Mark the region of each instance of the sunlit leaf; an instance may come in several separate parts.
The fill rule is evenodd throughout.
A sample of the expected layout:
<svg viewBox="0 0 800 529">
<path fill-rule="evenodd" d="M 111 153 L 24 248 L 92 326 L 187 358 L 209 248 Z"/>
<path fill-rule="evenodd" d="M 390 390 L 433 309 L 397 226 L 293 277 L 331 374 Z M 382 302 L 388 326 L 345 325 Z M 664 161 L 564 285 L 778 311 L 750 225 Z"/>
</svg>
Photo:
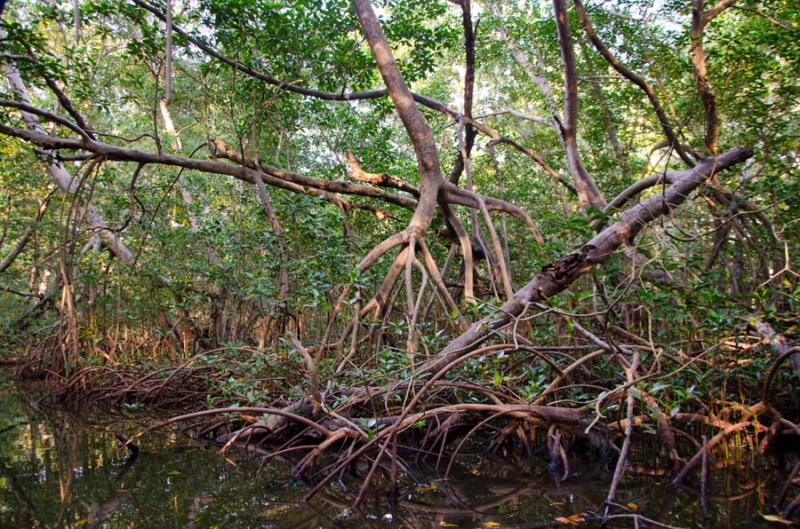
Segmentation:
<svg viewBox="0 0 800 529">
<path fill-rule="evenodd" d="M 586 521 L 585 515 L 582 513 L 575 513 L 567 517 L 560 516 L 555 518 L 556 522 L 566 525 L 578 525 Z"/>
<path fill-rule="evenodd" d="M 786 525 L 791 525 L 795 522 L 786 519 L 776 514 L 761 514 L 762 518 L 770 522 L 774 523 L 778 523 Z"/>
</svg>

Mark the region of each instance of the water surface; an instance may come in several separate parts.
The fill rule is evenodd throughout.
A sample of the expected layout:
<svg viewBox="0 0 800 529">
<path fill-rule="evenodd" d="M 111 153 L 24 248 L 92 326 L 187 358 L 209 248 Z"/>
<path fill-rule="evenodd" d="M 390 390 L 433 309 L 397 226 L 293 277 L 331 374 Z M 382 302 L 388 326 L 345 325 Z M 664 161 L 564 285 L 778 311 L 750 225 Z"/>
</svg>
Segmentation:
<svg viewBox="0 0 800 529">
<path fill-rule="evenodd" d="M 141 440 L 141 454 L 135 460 L 114 440 L 114 430 L 132 435 L 141 428 L 133 421 L 72 414 L 53 405 L 40 394 L 23 391 L 8 381 L 0 383 L 0 526 L 4 529 L 29 528 L 270 528 L 279 529 L 411 527 L 513 528 L 566 527 L 574 514 L 598 508 L 606 497 L 609 472 L 576 463 L 574 474 L 561 483 L 546 472 L 546 464 L 534 461 L 530 472 L 521 476 L 518 467 L 480 460 L 460 469 L 456 477 L 442 481 L 433 470 L 417 470 L 417 483 L 406 486 L 397 505 L 390 505 L 377 491 L 357 513 L 349 509 L 348 493 L 338 484 L 306 503 L 302 499 L 308 487 L 293 477 L 289 463 L 272 463 L 258 472 L 259 458 L 239 453 L 218 454 L 218 450 L 174 433 L 149 434 Z M 655 478 L 627 477 L 617 498 L 634 512 L 677 527 L 730 529 L 774 526 L 761 518 L 786 476 L 779 470 L 765 468 L 750 472 L 714 472 L 706 513 L 699 504 L 699 492 L 691 485 L 678 490 Z M 616 521 L 611 527 L 635 527 L 632 519 Z"/>
</svg>

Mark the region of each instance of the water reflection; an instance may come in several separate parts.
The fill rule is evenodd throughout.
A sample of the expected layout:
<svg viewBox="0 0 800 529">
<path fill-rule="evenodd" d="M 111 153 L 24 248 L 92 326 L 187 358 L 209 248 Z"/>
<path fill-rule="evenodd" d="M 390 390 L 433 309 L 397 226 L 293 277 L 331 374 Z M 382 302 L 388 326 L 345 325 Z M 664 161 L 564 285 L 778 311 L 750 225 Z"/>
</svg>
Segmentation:
<svg viewBox="0 0 800 529">
<path fill-rule="evenodd" d="M 443 527 L 561 527 L 569 523 L 569 515 L 598 508 L 607 494 L 608 473 L 585 468 L 564 482 L 553 481 L 542 463 L 542 475 L 520 476 L 518 468 L 491 461 L 475 462 L 447 482 L 423 473 L 416 475 L 420 482 L 409 486 L 395 505 L 389 505 L 377 489 L 358 513 L 351 513 L 346 480 L 307 503 L 301 500 L 307 487 L 290 476 L 290 466 L 275 462 L 257 474 L 258 460 L 245 454 L 220 456 L 213 449 L 195 444 L 176 434 L 151 435 L 144 439 L 138 459 L 117 443 L 113 430 L 138 431 L 136 424 L 117 421 L 113 424 L 77 416 L 43 405 L 38 399 L 7 384 L 0 386 L 0 528 L 272 528 L 281 529 L 406 527 L 410 528 Z M 757 514 L 764 510 L 775 487 L 780 485 L 780 476 L 765 471 L 761 474 L 717 473 L 706 514 L 700 509 L 698 492 L 690 488 L 674 489 L 651 478 L 627 478 L 620 494 L 621 503 L 646 516 L 680 527 L 737 528 L 770 526 Z M 616 526 L 633 527 L 632 520 L 621 520 Z"/>
</svg>

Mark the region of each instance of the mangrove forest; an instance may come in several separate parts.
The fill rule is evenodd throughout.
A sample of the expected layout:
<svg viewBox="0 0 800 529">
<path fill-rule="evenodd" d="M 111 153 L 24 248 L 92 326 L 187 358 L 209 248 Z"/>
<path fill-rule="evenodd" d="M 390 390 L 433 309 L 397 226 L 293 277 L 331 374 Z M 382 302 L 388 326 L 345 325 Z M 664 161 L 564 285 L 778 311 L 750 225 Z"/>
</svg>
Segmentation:
<svg viewBox="0 0 800 529">
<path fill-rule="evenodd" d="M 147 527 L 404 528 L 689 527 L 724 528 L 779 527 L 800 521 L 800 2 L 784 0 L 0 0 L 0 526 L 14 528 Z"/>
</svg>

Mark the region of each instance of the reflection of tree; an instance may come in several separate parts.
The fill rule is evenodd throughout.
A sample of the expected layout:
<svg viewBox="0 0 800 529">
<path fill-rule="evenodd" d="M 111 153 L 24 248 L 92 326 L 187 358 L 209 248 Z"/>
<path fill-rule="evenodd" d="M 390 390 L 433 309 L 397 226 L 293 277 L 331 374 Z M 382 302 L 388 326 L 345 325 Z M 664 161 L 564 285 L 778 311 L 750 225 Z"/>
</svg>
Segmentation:
<svg viewBox="0 0 800 529">
<path fill-rule="evenodd" d="M 90 507 L 91 502 L 83 499 L 92 497 L 85 490 L 108 490 L 109 484 L 116 490 L 116 485 L 132 467 L 135 458 L 129 457 L 117 472 L 118 462 L 113 456 L 113 441 L 95 424 L 92 429 L 83 421 L 37 398 L 17 399 L 14 392 L 4 392 L 3 401 L 13 404 L 3 408 L 2 420 L 6 422 L 10 416 L 19 421 L 23 416 L 27 425 L 18 431 L 8 430 L 3 437 L 3 454 L 8 454 L 0 466 L 0 475 L 5 478 L 6 486 L 0 492 L 11 491 L 15 500 L 4 503 L 13 506 L 7 520 L 0 514 L 0 526 L 72 527 L 85 511 L 90 511 L 89 517 L 83 521 L 94 527 L 98 522 L 92 523 L 98 516 L 105 520 L 121 504 L 117 497 Z M 108 479 L 114 472 L 117 479 Z"/>
<path fill-rule="evenodd" d="M 0 527 L 85 528 L 150 528 L 271 527 L 283 529 L 309 529 L 319 527 L 381 529 L 387 526 L 417 528 L 450 524 L 477 526 L 488 520 L 502 521 L 503 527 L 535 528 L 552 526 L 556 517 L 593 509 L 604 501 L 608 476 L 606 469 L 575 466 L 573 478 L 557 482 L 547 473 L 545 464 L 528 466 L 543 469 L 540 475 L 520 476 L 521 463 L 501 465 L 494 460 L 466 466 L 457 463 L 450 480 L 437 480 L 432 469 L 414 469 L 421 480 L 433 480 L 430 488 L 410 483 L 393 504 L 386 501 L 384 492 L 377 487 L 373 498 L 357 512 L 351 512 L 354 477 L 343 476 L 343 487 L 330 488 L 312 503 L 298 501 L 305 490 L 290 476 L 291 461 L 274 460 L 257 475 L 258 457 L 229 453 L 229 457 L 237 458 L 236 467 L 206 448 L 175 443 L 173 439 L 149 437 L 137 461 L 118 452 L 117 440 L 108 431 L 113 424 L 94 423 L 90 418 L 73 416 L 60 409 L 12 403 L 8 410 L 0 408 L 0 424 L 10 424 L 28 415 L 27 426 L 0 433 L 0 506 Z M 625 479 L 619 496 L 638 503 L 643 513 L 660 520 L 699 520 L 700 515 L 694 490 L 655 486 L 653 477 Z M 719 525 L 746 527 L 748 518 L 758 510 L 754 489 L 723 488 L 721 481 L 709 495 L 711 519 Z"/>
<path fill-rule="evenodd" d="M 9 490 L 17 501 L 17 505 L 20 509 L 16 509 L 16 513 L 20 516 L 19 522 L 20 526 L 34 526 L 34 520 L 40 520 L 36 507 L 33 502 L 24 489 L 12 468 L 9 467 L 3 463 L 3 458 L 0 458 L 0 476 L 5 477 L 4 489 Z M 7 505 L 12 503 L 4 500 L 2 503 Z M 41 526 L 46 529 L 48 526 L 42 523 Z"/>
<path fill-rule="evenodd" d="M 560 498 L 570 498 L 578 506 L 588 507 L 602 502 L 604 490 L 600 487 L 587 487 L 585 482 L 565 484 L 557 482 L 553 485 L 548 475 L 537 479 L 508 477 L 494 480 L 488 476 L 473 477 L 462 476 L 458 478 L 439 482 L 436 487 L 438 494 L 429 501 L 423 501 L 418 494 L 400 494 L 401 498 L 412 498 L 399 500 L 392 510 L 392 516 L 406 527 L 411 528 L 428 527 L 465 519 L 477 521 L 492 517 L 504 517 L 517 516 L 544 520 L 543 523 L 525 525 L 525 527 L 548 527 L 559 522 L 553 522 L 554 517 L 562 513 Z M 337 495 L 330 491 L 320 492 L 319 499 L 338 510 L 349 509 L 353 501 L 352 497 Z M 597 477 L 596 483 L 601 484 L 606 482 Z M 536 512 L 527 512 L 532 507 Z"/>
<path fill-rule="evenodd" d="M 95 504 L 90 510 L 87 527 L 91 529 L 107 521 L 113 513 L 117 511 L 126 496 L 126 491 L 116 486 L 116 493 L 111 499 L 103 503 Z M 131 452 L 122 466 L 115 479 L 115 484 L 120 485 L 124 477 L 131 469 L 138 458 L 139 453 L 138 449 Z"/>
</svg>

